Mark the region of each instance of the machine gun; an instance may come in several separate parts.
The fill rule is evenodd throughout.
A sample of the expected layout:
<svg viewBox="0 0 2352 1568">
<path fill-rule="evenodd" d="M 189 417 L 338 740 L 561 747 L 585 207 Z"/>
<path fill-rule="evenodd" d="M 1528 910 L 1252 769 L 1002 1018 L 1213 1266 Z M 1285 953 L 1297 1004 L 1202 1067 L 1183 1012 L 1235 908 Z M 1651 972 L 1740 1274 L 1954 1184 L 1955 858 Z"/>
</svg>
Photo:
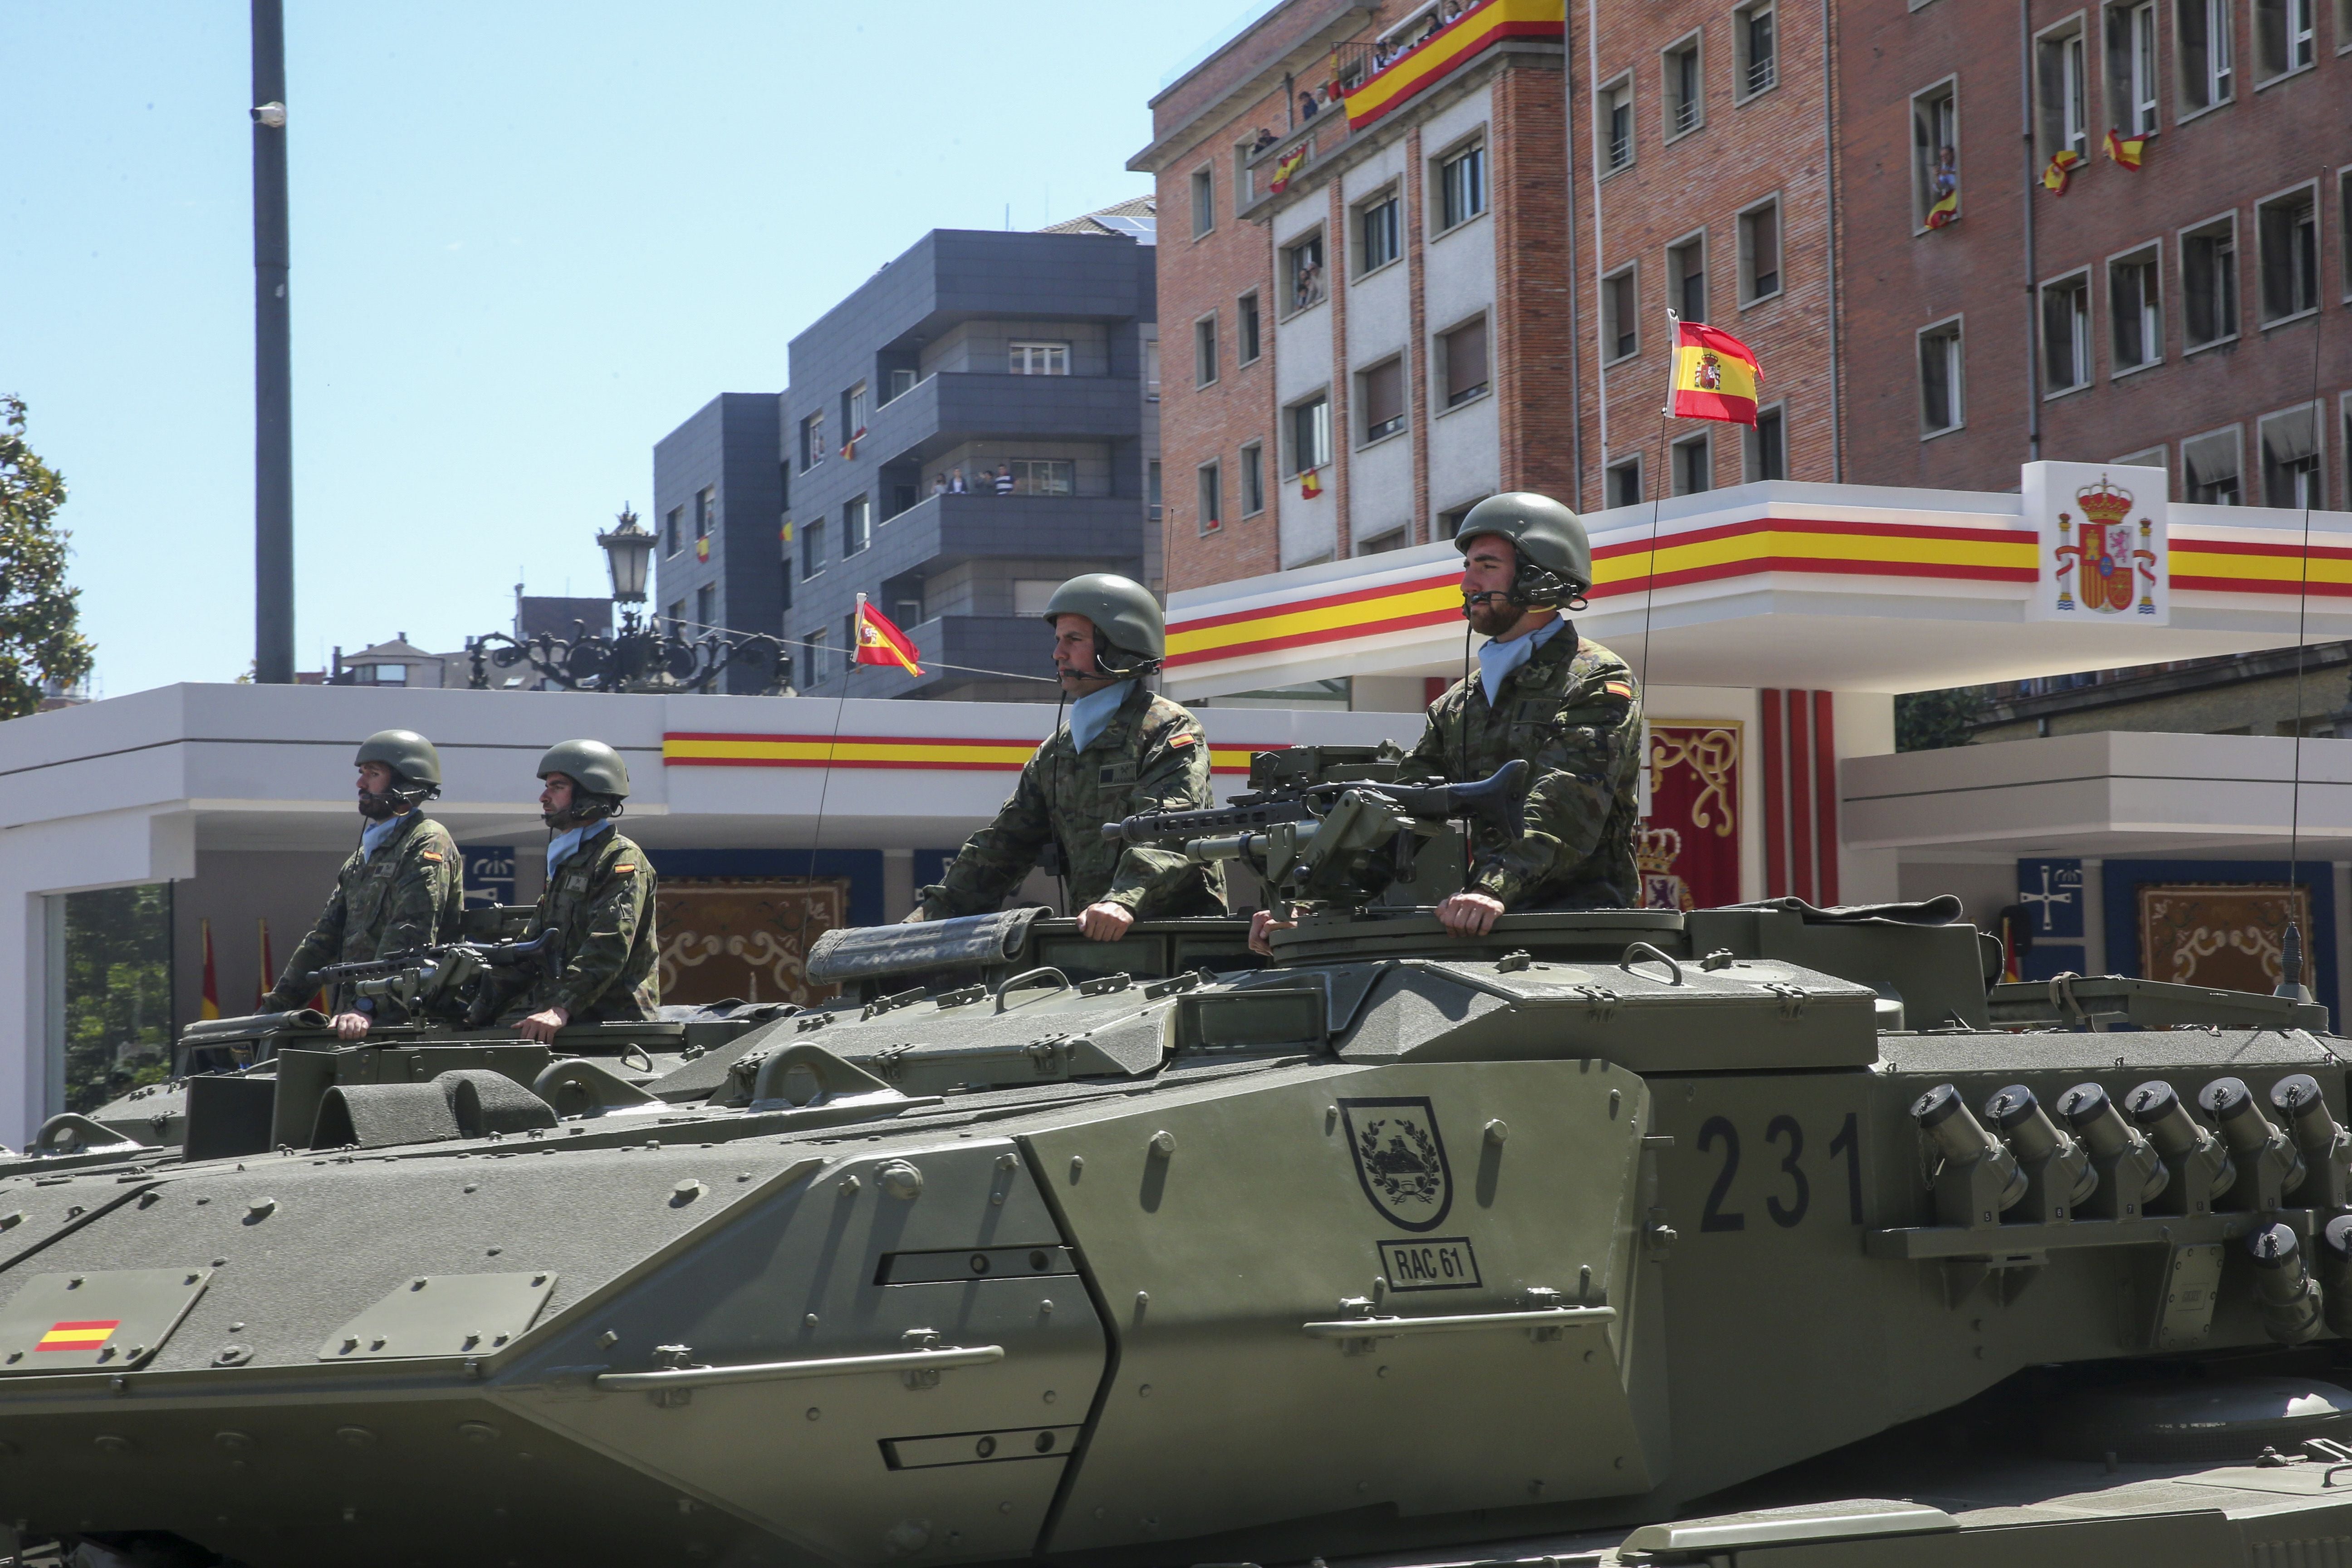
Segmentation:
<svg viewBox="0 0 2352 1568">
<path fill-rule="evenodd" d="M 534 962 L 550 979 L 557 973 L 561 958 L 561 931 L 551 927 L 531 940 L 486 943 L 462 941 L 423 947 L 371 960 L 323 966 L 311 976 L 315 984 L 347 984 L 358 997 L 390 999 L 414 1016 L 436 1016 L 475 1027 L 486 1025 L 524 974 L 517 973 Z"/>
<path fill-rule="evenodd" d="M 1402 758 L 1385 748 L 1299 748 L 1291 752 L 1262 752 L 1253 756 L 1251 784 L 1262 786 L 1222 808 L 1140 814 L 1103 826 L 1106 840 L 1178 847 L 1195 861 L 1239 860 L 1259 873 L 1276 917 L 1287 918 L 1292 902 L 1363 904 L 1377 899 L 1393 884 L 1414 879 L 1416 861 L 1428 841 L 1445 836 L 1451 820 L 1464 817 L 1515 841 L 1524 834 L 1522 800 L 1529 763 L 1514 758 L 1486 779 L 1468 784 L 1419 785 L 1397 784 L 1392 777 Z"/>
</svg>

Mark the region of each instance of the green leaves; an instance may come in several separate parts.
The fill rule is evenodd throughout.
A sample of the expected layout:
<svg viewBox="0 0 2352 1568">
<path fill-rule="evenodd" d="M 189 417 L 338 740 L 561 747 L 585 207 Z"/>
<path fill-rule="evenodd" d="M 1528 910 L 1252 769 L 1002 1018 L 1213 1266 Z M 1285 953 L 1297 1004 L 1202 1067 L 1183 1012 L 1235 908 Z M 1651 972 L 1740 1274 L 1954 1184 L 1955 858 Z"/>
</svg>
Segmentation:
<svg viewBox="0 0 2352 1568">
<path fill-rule="evenodd" d="M 15 395 L 0 395 L 0 720 L 37 711 L 46 681 L 68 687 L 85 679 L 93 666 L 93 648 L 78 626 L 78 590 L 66 586 L 67 533 L 54 524 L 68 493 L 64 479 L 34 452 L 25 439 L 26 404 Z"/>
</svg>

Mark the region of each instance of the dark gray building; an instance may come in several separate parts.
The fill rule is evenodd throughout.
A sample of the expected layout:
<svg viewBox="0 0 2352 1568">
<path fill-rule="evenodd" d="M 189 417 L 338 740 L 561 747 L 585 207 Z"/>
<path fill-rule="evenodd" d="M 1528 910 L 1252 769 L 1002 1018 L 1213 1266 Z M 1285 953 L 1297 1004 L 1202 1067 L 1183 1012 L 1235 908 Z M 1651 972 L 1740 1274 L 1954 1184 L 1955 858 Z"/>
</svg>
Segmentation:
<svg viewBox="0 0 2352 1568">
<path fill-rule="evenodd" d="M 795 643 L 795 685 L 804 693 L 841 694 L 856 595 L 861 592 L 915 638 L 927 668 L 921 679 L 885 667 L 856 667 L 848 695 L 1049 700 L 1055 688 L 974 671 L 1048 673 L 1045 635 L 1034 617 L 1055 584 L 1084 570 L 1157 578 L 1157 330 L 1150 208 L 1139 202 L 1049 233 L 933 230 L 790 343 L 790 389 L 780 396 L 720 396 L 656 447 L 656 610 L 685 622 L 782 632 Z"/>
</svg>

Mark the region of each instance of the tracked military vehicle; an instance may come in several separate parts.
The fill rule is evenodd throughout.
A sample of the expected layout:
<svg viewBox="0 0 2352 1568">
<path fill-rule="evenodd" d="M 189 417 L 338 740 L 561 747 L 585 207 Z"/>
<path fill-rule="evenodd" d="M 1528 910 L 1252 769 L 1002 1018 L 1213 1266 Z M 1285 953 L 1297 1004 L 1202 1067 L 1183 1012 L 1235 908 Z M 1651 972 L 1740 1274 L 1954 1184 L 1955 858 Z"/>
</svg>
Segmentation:
<svg viewBox="0 0 2352 1568">
<path fill-rule="evenodd" d="M 1109 827 L 1246 864 L 1293 924 L 1254 957 L 1241 921 L 1148 922 L 1105 944 L 1034 910 L 826 935 L 809 964 L 843 999 L 794 1014 L 687 1018 L 616 1053 L 532 1057 L 492 1030 L 330 1048 L 298 1024 L 178 1090 L 176 1128 L 113 1109 L 0 1168 L 0 1510 L 27 1551 L 184 1563 L 1265 1563 L 1322 1560 L 1914 1564 L 2341 1563 L 2352 1534 L 2352 1159 L 2342 1041 L 2311 1003 L 2111 977 L 1989 984 L 1996 955 L 1951 905 L 1508 913 L 1479 940 L 1446 937 L 1425 907 L 1460 866 L 1453 816 L 1492 809 L 1492 792 L 1396 788 L 1392 756 L 1328 751 L 1265 759 L 1234 806 Z"/>
</svg>

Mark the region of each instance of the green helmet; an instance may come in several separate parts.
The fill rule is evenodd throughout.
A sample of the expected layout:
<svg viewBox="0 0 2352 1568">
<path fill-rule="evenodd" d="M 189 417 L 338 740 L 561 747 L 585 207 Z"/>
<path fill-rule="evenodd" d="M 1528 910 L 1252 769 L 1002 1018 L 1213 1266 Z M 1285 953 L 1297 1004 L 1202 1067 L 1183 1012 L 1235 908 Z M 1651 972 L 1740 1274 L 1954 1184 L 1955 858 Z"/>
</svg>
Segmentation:
<svg viewBox="0 0 2352 1568">
<path fill-rule="evenodd" d="M 1464 519 L 1454 541 L 1465 555 L 1474 538 L 1490 534 L 1507 539 L 1517 549 L 1521 563 L 1519 579 L 1511 595 L 1516 602 L 1537 602 L 1549 589 L 1555 603 L 1559 596 L 1579 597 L 1590 589 L 1592 581 L 1591 552 L 1588 534 L 1577 516 L 1559 501 L 1536 492 L 1505 492 L 1478 502 Z"/>
<path fill-rule="evenodd" d="M 625 762 L 615 750 L 604 742 L 585 738 L 563 742 L 549 749 L 541 760 L 535 773 L 542 779 L 551 773 L 561 773 L 571 779 L 576 788 L 584 792 L 625 800 L 631 789 Z"/>
<path fill-rule="evenodd" d="M 443 781 L 437 750 L 426 738 L 413 731 L 394 729 L 377 731 L 361 743 L 354 759 L 355 765 L 376 762 L 388 767 L 402 779 L 437 789 Z"/>
<path fill-rule="evenodd" d="M 1089 620 L 1109 649 L 1127 656 L 1124 661 L 1108 658 L 1098 647 L 1097 666 L 1106 673 L 1126 678 L 1145 673 L 1157 667 L 1165 653 L 1165 625 L 1160 604 L 1150 591 L 1130 578 L 1110 574 L 1088 574 L 1066 581 L 1053 594 L 1042 615 L 1050 626 L 1062 615 L 1080 615 Z"/>
</svg>

